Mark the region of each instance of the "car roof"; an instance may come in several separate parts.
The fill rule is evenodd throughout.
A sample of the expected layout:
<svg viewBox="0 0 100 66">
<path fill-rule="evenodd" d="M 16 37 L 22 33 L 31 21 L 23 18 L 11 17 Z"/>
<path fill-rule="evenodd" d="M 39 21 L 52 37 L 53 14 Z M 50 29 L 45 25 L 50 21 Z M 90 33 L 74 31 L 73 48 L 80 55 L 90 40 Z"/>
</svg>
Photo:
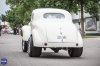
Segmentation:
<svg viewBox="0 0 100 66">
<path fill-rule="evenodd" d="M 65 19 L 68 20 L 68 19 L 72 19 L 72 18 L 71 14 L 67 11 L 63 9 L 53 8 L 39 8 L 32 11 L 32 17 L 35 17 L 34 18 L 34 20 L 44 19 L 43 16 L 45 13 L 61 13 L 65 15 Z M 33 15 L 34 15 L 34 16 L 33 16 Z"/>
<path fill-rule="evenodd" d="M 53 8 L 39 8 L 34 10 L 33 9 L 32 14 L 36 14 L 45 13 L 51 12 L 50 13 L 54 12 L 52 13 L 60 13 L 67 14 L 65 13 L 70 14 L 69 12 L 63 9 Z"/>
</svg>

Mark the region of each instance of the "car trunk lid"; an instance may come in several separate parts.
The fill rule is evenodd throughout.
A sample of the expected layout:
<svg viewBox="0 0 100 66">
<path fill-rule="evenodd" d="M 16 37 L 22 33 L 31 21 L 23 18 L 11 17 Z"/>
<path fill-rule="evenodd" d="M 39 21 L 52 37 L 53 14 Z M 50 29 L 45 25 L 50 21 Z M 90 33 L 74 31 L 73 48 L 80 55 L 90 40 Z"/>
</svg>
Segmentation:
<svg viewBox="0 0 100 66">
<path fill-rule="evenodd" d="M 75 29 L 71 23 L 61 22 L 48 22 L 48 25 L 45 25 L 47 36 L 48 42 L 76 42 L 76 33 Z M 47 24 L 47 23 L 46 22 L 46 24 Z"/>
</svg>

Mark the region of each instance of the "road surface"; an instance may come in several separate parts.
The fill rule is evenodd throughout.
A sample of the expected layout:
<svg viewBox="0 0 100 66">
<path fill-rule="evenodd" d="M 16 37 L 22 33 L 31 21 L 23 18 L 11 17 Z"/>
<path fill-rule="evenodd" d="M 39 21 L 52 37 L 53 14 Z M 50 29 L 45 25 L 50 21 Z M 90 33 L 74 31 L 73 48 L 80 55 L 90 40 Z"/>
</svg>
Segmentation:
<svg viewBox="0 0 100 66">
<path fill-rule="evenodd" d="M 37 58 L 31 57 L 29 57 L 27 53 L 23 53 L 22 51 L 21 44 L 21 36 L 19 35 L 14 35 L 8 34 L 10 35 L 5 34 L 5 35 L 0 36 L 0 59 L 5 58 L 7 59 L 7 64 L 5 65 L 0 64 L 0 66 L 100 66 L 100 38 L 94 38 L 84 39 L 84 51 L 81 57 L 79 58 L 73 58 L 69 57 L 68 52 L 63 50 L 59 51 L 59 53 L 54 53 L 52 50 L 48 49 L 45 51 L 43 50 L 41 57 L 35 57 Z"/>
</svg>

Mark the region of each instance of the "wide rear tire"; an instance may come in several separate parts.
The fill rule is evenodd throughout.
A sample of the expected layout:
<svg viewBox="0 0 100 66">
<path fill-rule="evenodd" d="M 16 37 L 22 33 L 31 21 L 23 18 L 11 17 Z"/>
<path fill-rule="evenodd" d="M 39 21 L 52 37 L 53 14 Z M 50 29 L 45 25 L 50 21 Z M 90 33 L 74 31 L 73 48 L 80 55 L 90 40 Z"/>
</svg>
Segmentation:
<svg viewBox="0 0 100 66">
<path fill-rule="evenodd" d="M 33 46 L 34 44 L 32 37 L 30 37 L 28 44 L 28 55 L 31 57 L 40 57 L 42 49 L 43 48 Z"/>
<path fill-rule="evenodd" d="M 68 48 L 68 53 L 70 57 L 80 57 L 81 56 L 83 51 L 83 47 L 79 48 Z"/>
</svg>

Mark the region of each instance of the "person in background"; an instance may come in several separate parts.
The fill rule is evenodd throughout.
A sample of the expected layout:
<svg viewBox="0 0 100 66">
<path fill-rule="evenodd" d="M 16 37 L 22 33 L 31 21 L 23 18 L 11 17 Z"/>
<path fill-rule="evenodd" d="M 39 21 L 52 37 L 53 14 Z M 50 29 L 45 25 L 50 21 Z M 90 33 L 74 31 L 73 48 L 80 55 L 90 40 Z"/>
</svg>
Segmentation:
<svg viewBox="0 0 100 66">
<path fill-rule="evenodd" d="M 15 36 L 17 33 L 17 31 L 15 30 L 17 30 L 15 26 L 13 29 L 14 33 Z"/>
<path fill-rule="evenodd" d="M 16 30 L 16 32 L 19 36 L 19 28 L 17 26 Z"/>
</svg>

